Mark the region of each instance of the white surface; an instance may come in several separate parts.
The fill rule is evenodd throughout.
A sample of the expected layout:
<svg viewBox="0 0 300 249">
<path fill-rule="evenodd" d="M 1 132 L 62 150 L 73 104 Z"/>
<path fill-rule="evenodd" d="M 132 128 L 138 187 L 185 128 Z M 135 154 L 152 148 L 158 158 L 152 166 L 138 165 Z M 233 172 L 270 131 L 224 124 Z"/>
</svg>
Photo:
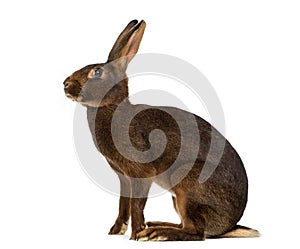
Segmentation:
<svg viewBox="0 0 300 249">
<path fill-rule="evenodd" d="M 263 236 L 258 239 L 234 239 L 208 240 L 203 242 L 172 243 L 172 247 L 207 248 L 248 248 L 268 246 L 300 245 L 297 240 L 299 216 L 298 192 L 299 188 L 299 128 L 300 40 L 299 29 L 300 21 L 298 1 L 224 1 L 150 1 L 146 3 L 139 1 L 29 1 L 4 1 L 0 5 L 1 45 L 0 49 L 1 77 L 1 119 L 0 142 L 1 146 L 0 191 L 0 248 L 103 248 L 119 245 L 123 248 L 164 248 L 166 243 L 139 243 L 128 240 L 128 236 L 106 236 L 117 215 L 118 198 L 99 189 L 88 179 L 79 166 L 74 150 L 72 134 L 72 120 L 75 104 L 64 97 L 62 81 L 73 71 L 87 64 L 104 61 L 116 37 L 125 24 L 132 19 L 145 19 L 148 25 L 139 52 L 153 52 L 173 55 L 188 61 L 200 69 L 213 85 L 223 105 L 227 126 L 227 137 L 242 157 L 248 173 L 250 186 L 248 206 L 240 223 L 260 230 Z M 167 194 L 148 201 L 145 212 L 146 220 L 178 221 L 171 203 L 171 197 Z M 199 115 L 205 116 L 200 107 Z M 147 85 L 141 85 L 141 89 L 147 89 Z"/>
</svg>

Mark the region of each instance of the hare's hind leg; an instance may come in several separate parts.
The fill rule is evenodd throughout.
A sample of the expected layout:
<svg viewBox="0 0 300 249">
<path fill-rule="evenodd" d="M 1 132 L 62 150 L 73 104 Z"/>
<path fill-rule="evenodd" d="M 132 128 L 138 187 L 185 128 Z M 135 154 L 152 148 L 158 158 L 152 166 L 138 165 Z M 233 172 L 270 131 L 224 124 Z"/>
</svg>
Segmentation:
<svg viewBox="0 0 300 249">
<path fill-rule="evenodd" d="M 151 227 L 146 229 L 139 233 L 138 232 L 137 239 L 139 241 L 197 241 L 204 240 L 204 236 L 200 234 L 194 234 L 187 232 L 182 228 L 170 227 L 161 227 L 157 226 L 159 227 Z"/>
<path fill-rule="evenodd" d="M 182 228 L 182 224 L 178 224 L 167 222 L 163 222 L 155 221 L 153 222 L 146 222 L 147 227 L 163 227 L 161 226 L 166 227 L 166 226 L 169 227 Z"/>
<path fill-rule="evenodd" d="M 168 224 L 166 223 L 162 223 L 161 222 L 162 226 L 153 226 L 143 230 L 137 236 L 138 241 L 176 241 L 180 240 L 184 241 L 191 240 L 205 240 L 204 231 L 205 224 L 204 219 L 201 215 L 199 208 L 199 204 L 194 202 L 192 199 L 187 199 L 186 196 L 179 196 L 176 200 L 176 206 L 182 222 L 181 226 L 174 224 L 164 226 L 163 224 Z"/>
</svg>

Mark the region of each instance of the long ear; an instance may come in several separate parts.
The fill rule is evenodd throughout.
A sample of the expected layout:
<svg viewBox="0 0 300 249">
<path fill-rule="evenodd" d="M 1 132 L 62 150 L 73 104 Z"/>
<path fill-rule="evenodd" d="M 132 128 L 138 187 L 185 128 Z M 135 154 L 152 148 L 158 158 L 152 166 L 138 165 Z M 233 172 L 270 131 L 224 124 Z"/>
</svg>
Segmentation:
<svg viewBox="0 0 300 249">
<path fill-rule="evenodd" d="M 120 51 L 124 42 L 122 43 L 127 34 L 138 22 L 137 20 L 132 20 L 132 21 L 128 23 L 128 24 L 125 28 L 120 34 L 114 44 L 110 52 L 108 57 L 108 61 L 112 61 L 117 58 L 114 58 L 118 52 L 119 51 Z"/>
<path fill-rule="evenodd" d="M 137 52 L 146 26 L 146 23 L 142 20 L 138 25 L 136 20 L 134 20 L 130 22 L 119 36 L 112 49 L 110 53 L 108 58 L 108 62 L 118 59 L 122 57 L 126 56 L 126 66 L 131 60 Z"/>
</svg>

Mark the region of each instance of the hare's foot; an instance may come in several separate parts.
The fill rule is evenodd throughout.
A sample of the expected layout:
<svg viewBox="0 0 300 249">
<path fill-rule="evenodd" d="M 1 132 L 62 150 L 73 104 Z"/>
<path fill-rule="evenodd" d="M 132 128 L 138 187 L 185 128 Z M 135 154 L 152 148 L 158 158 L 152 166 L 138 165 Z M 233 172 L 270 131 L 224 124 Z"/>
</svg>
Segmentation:
<svg viewBox="0 0 300 249">
<path fill-rule="evenodd" d="M 204 235 L 203 233 L 199 234 L 192 234 L 186 231 L 182 228 L 170 227 L 162 227 L 156 226 L 158 227 L 152 227 L 145 229 L 137 234 L 137 240 L 140 241 L 197 241 L 204 240 Z"/>
<path fill-rule="evenodd" d="M 149 227 L 156 227 L 158 226 L 163 227 L 161 226 L 165 227 L 165 226 L 169 227 L 182 228 L 182 224 L 176 224 L 167 222 L 163 222 L 156 221 L 152 222 L 146 222 L 146 225 Z"/>
</svg>

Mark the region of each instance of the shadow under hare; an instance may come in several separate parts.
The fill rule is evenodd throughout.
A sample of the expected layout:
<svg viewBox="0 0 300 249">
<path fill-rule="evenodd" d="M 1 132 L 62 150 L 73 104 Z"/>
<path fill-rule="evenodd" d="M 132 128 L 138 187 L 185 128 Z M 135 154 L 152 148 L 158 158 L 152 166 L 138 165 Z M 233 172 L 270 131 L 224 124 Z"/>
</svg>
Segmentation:
<svg viewBox="0 0 300 249">
<path fill-rule="evenodd" d="M 118 37 L 109 54 L 107 62 L 87 66 L 75 72 L 64 81 L 64 90 L 67 97 L 87 107 L 87 119 L 94 143 L 99 151 L 106 159 L 108 163 L 118 176 L 120 181 L 120 190 L 119 213 L 115 222 L 108 234 L 125 234 L 130 217 L 132 230 L 131 239 L 143 241 L 172 240 L 202 240 L 206 238 L 231 237 L 255 237 L 260 235 L 256 230 L 236 225 L 243 214 L 247 201 L 248 185 L 247 176 L 242 162 L 238 154 L 226 139 L 213 127 L 203 119 L 193 114 L 174 107 L 159 107 L 140 104 L 136 105 L 131 104 L 128 97 L 128 79 L 126 75 L 127 66 L 138 50 L 146 25 L 144 21 L 139 22 L 133 19 L 125 28 Z M 145 222 L 143 212 L 151 184 L 155 183 L 171 192 L 174 206 L 181 219 L 181 224 L 176 224 L 165 222 Z M 206 180 L 201 180 L 201 173 L 205 167 L 212 172 Z M 210 153 L 210 149 L 222 145 L 221 154 L 217 161 L 218 154 Z"/>
</svg>

